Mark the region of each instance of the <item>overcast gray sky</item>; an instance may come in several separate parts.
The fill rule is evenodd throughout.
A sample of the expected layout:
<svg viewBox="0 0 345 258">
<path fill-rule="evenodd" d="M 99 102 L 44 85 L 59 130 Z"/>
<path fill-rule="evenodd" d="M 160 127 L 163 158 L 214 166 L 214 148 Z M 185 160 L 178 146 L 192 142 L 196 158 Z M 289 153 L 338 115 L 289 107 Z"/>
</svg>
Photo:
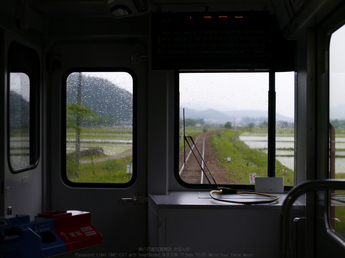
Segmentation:
<svg viewBox="0 0 345 258">
<path fill-rule="evenodd" d="M 10 76 L 10 91 L 13 91 L 22 96 L 25 100 L 29 101 L 30 99 L 30 80 L 27 74 L 23 73 L 11 73 Z"/>
<path fill-rule="evenodd" d="M 263 73 L 222 73 L 180 74 L 180 101 L 182 106 L 201 109 L 207 109 L 211 108 L 221 111 L 244 110 L 268 110 L 268 92 L 269 84 L 268 73 Z M 290 117 L 294 116 L 294 72 L 276 73 L 276 83 L 277 113 Z"/>
<path fill-rule="evenodd" d="M 132 93 L 133 93 L 133 79 L 131 75 L 129 73 L 125 72 L 83 72 L 84 75 L 91 76 L 100 77 L 108 80 L 119 87 L 124 89 Z"/>
<path fill-rule="evenodd" d="M 330 45 L 330 95 L 331 107 L 342 106 L 340 105 L 345 105 L 345 26 L 343 26 L 332 34 Z M 344 112 L 345 115 L 345 109 Z"/>
</svg>

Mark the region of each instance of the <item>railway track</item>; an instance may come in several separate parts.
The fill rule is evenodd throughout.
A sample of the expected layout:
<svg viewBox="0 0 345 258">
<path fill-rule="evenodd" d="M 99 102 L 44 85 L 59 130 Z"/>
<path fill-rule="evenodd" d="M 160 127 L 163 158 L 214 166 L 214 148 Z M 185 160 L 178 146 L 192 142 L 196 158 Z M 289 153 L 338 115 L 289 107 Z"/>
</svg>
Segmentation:
<svg viewBox="0 0 345 258">
<path fill-rule="evenodd" d="M 182 150 L 182 155 L 180 155 L 180 165 L 181 163 L 181 157 L 182 159 L 182 166 L 180 166 L 179 174 L 183 181 L 193 184 L 198 184 L 203 183 L 202 169 L 200 169 L 205 167 L 204 160 L 205 148 L 204 144 L 206 137 L 206 135 L 210 133 L 204 133 L 197 136 L 194 141 L 195 145 L 189 140 L 190 144 L 189 146 L 185 140 L 185 148 L 183 152 Z M 200 149 L 202 154 L 202 159 L 200 156 Z M 199 151 L 198 153 L 197 148 Z"/>
<path fill-rule="evenodd" d="M 214 132 L 206 132 L 197 136 L 194 140 L 195 146 L 191 139 L 187 138 L 189 145 L 185 142 L 185 150 L 180 151 L 179 174 L 181 179 L 187 183 L 192 184 L 229 184 L 232 182 L 227 177 L 225 169 L 220 167 L 219 166 L 213 150 L 210 143 L 210 138 Z"/>
</svg>

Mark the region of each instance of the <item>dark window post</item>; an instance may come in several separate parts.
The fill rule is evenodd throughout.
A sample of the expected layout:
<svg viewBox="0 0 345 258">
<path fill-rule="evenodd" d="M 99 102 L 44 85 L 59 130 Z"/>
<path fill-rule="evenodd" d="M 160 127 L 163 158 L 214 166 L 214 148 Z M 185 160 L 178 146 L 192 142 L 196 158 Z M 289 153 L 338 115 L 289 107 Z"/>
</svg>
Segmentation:
<svg viewBox="0 0 345 258">
<path fill-rule="evenodd" d="M 275 73 L 274 69 L 270 69 L 269 74 L 269 82 L 268 103 L 268 176 L 271 177 L 275 177 L 275 164 L 276 166 L 275 158 L 276 140 L 275 142 L 276 134 L 276 102 L 275 81 Z"/>
</svg>

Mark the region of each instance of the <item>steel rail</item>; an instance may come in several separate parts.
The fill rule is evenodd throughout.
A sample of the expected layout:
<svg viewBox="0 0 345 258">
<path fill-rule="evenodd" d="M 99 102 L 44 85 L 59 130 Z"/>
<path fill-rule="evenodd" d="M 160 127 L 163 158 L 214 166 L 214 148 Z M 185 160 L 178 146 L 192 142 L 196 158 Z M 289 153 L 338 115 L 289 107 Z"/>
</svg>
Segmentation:
<svg viewBox="0 0 345 258">
<path fill-rule="evenodd" d="M 201 170 L 204 174 L 209 184 L 211 184 L 211 182 L 206 174 L 205 170 L 202 167 L 195 153 L 194 154 L 194 150 L 192 150 L 192 152 L 197 162 L 201 169 Z M 192 137 L 190 136 L 186 137 L 185 138 L 185 139 L 190 149 L 191 149 L 191 147 L 189 141 L 188 142 L 187 138 L 190 138 L 192 142 L 195 147 L 195 149 L 197 149 L 200 156 L 200 153 L 197 147 L 195 142 L 194 142 Z"/>
<path fill-rule="evenodd" d="M 201 154 L 199 150 L 194 142 L 193 138 L 191 136 L 187 136 L 189 137 L 186 137 L 186 139 L 189 146 L 189 143 L 187 139 L 188 138 L 190 138 L 192 142 L 195 146 L 195 148 L 197 151 L 203 162 L 205 160 L 203 159 Z M 208 180 L 210 184 L 211 184 L 211 183 L 206 174 L 205 169 L 203 169 L 201 165 L 194 152 L 193 150 L 193 154 L 197 161 L 201 169 L 204 173 L 205 176 Z M 206 162 L 204 163 L 208 171 L 212 178 L 214 183 L 217 184 L 217 183 L 211 172 L 206 163 Z"/>
<path fill-rule="evenodd" d="M 192 154 L 192 151 L 194 148 L 194 146 L 192 146 L 192 149 L 191 148 L 186 158 L 185 159 L 185 160 L 179 172 L 180 177 L 182 173 L 184 168 L 185 168 L 185 164 L 187 163 L 189 159 L 191 154 Z M 197 143 L 198 140 L 201 135 L 202 134 L 198 135 L 198 137 L 197 137 L 195 142 Z M 185 137 L 185 136 L 183 137 L 184 139 Z M 184 140 L 185 143 L 185 138 Z"/>
<path fill-rule="evenodd" d="M 203 139 L 203 143 L 202 156 L 202 169 L 204 169 L 205 163 L 204 158 L 205 160 L 205 145 L 207 134 L 205 134 Z M 203 173 L 201 173 L 201 176 L 200 183 L 203 184 Z"/>
</svg>

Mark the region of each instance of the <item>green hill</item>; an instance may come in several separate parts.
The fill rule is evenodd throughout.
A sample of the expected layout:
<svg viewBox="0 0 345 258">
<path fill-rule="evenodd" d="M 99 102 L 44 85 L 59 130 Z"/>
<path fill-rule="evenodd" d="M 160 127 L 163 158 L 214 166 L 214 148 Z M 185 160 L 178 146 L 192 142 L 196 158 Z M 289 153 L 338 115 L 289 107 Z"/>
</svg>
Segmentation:
<svg viewBox="0 0 345 258">
<path fill-rule="evenodd" d="M 86 76 L 82 75 L 82 105 L 89 108 L 97 115 L 97 119 L 95 118 L 83 121 L 83 125 L 118 125 L 122 123 L 132 124 L 133 118 L 133 94 L 117 86 L 106 79 L 96 77 Z M 72 73 L 67 80 L 67 103 L 77 103 L 78 73 Z"/>
<path fill-rule="evenodd" d="M 29 128 L 30 118 L 30 105 L 28 101 L 24 99 L 21 95 L 11 90 L 10 95 L 10 123 L 11 129 L 19 129 Z"/>
</svg>

